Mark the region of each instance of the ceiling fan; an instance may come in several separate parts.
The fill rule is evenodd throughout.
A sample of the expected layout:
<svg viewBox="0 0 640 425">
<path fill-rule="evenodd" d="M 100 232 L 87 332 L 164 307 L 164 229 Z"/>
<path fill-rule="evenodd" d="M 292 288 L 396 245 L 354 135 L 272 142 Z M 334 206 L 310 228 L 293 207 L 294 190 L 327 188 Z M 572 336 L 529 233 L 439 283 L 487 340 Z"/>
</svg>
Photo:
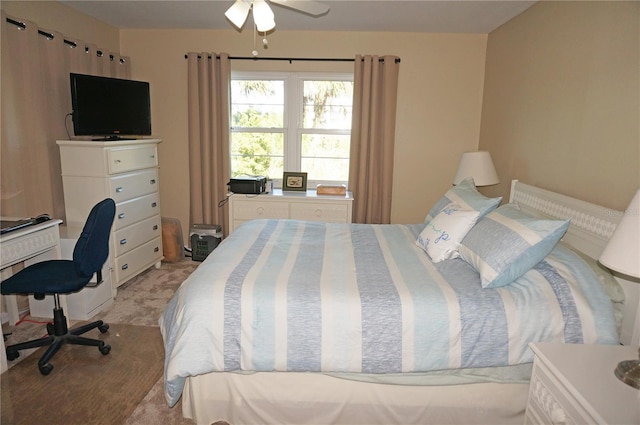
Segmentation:
<svg viewBox="0 0 640 425">
<path fill-rule="evenodd" d="M 267 33 L 275 28 L 275 21 L 274 14 L 266 0 L 236 0 L 234 4 L 225 12 L 225 15 L 234 26 L 239 30 L 243 27 L 251 10 L 252 10 L 254 20 L 257 31 Z M 313 16 L 320 16 L 328 13 L 329 7 L 319 2 L 312 0 L 269 0 L 269 2 L 278 5 L 289 8 L 296 11 Z"/>
</svg>

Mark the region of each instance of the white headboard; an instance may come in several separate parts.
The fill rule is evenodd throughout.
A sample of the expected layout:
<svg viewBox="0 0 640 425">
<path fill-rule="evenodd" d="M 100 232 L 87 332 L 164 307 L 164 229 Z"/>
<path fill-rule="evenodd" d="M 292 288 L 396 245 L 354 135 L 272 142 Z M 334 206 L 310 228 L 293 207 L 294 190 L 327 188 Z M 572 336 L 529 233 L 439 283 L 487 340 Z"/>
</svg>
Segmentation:
<svg viewBox="0 0 640 425">
<path fill-rule="evenodd" d="M 510 202 L 517 203 L 523 211 L 539 216 L 571 220 L 569 228 L 563 239 L 568 244 L 595 259 L 599 257 L 622 217 L 624 212 L 610 209 L 590 203 L 513 180 L 511 185 Z M 639 345 L 640 335 L 640 285 L 617 277 L 625 291 L 625 308 L 621 336 L 621 341 L 625 344 Z"/>
</svg>

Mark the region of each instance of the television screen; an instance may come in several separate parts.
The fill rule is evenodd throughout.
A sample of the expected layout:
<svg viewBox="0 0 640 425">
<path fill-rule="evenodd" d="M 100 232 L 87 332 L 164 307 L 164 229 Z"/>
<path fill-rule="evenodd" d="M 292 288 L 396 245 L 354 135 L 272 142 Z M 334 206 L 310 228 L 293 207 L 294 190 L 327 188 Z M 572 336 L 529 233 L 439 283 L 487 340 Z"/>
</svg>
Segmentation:
<svg viewBox="0 0 640 425">
<path fill-rule="evenodd" d="M 76 136 L 101 136 L 106 139 L 118 139 L 122 135 L 151 135 L 151 120 L 149 83 L 145 82 L 113 78 L 71 73 L 70 78 L 73 113 L 72 112 L 74 132 Z"/>
</svg>

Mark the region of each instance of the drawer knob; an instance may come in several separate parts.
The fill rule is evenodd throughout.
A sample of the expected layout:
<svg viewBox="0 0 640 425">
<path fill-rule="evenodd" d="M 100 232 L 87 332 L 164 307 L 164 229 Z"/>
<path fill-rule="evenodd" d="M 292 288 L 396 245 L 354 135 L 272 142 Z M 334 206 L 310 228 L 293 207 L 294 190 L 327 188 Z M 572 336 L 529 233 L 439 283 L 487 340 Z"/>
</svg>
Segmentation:
<svg viewBox="0 0 640 425">
<path fill-rule="evenodd" d="M 322 210 L 320 209 L 316 209 L 314 212 L 315 216 L 317 217 L 321 217 L 322 215 Z"/>
<path fill-rule="evenodd" d="M 158 252 L 159 251 L 159 247 L 155 247 L 154 250 L 154 252 Z"/>
<path fill-rule="evenodd" d="M 117 187 L 116 189 L 116 193 L 119 193 L 123 192 L 123 187 Z"/>
<path fill-rule="evenodd" d="M 150 182 L 151 185 L 156 184 L 156 179 L 151 179 Z"/>
<path fill-rule="evenodd" d="M 258 215 L 263 215 L 264 213 L 264 208 L 262 207 L 258 207 L 256 211 Z"/>
<path fill-rule="evenodd" d="M 154 225 L 153 228 L 154 232 L 156 230 L 158 230 L 158 225 Z"/>
<path fill-rule="evenodd" d="M 128 264 L 123 264 L 125 265 L 122 265 L 121 269 L 123 270 L 127 270 L 128 268 Z"/>
<path fill-rule="evenodd" d="M 115 163 L 119 163 L 123 162 L 119 159 L 114 160 Z"/>
<path fill-rule="evenodd" d="M 157 204 L 158 203 L 154 202 L 151 204 L 152 208 L 158 207 L 157 206 Z"/>
<path fill-rule="evenodd" d="M 125 239 L 120 240 L 120 244 L 123 245 L 127 243 L 126 237 Z"/>
<path fill-rule="evenodd" d="M 124 219 L 125 217 L 125 213 L 120 213 L 119 215 L 118 213 L 118 218 L 120 219 Z"/>
</svg>

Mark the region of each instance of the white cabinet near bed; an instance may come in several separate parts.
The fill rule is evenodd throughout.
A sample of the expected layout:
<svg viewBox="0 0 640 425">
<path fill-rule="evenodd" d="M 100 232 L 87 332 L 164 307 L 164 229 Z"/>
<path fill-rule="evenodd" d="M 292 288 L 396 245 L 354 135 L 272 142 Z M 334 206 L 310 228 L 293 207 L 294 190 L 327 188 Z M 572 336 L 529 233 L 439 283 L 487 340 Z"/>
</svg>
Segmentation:
<svg viewBox="0 0 640 425">
<path fill-rule="evenodd" d="M 614 371 L 619 361 L 638 358 L 638 347 L 627 346 L 568 344 L 535 343 L 530 345 L 535 355 L 525 419 L 526 424 L 640 424 L 640 391 L 622 382 L 615 376 Z"/>
<path fill-rule="evenodd" d="M 116 288 L 152 266 L 159 267 L 163 258 L 157 148 L 161 140 L 157 139 L 138 139 L 109 141 L 63 140 L 56 141 L 60 150 L 66 217 L 67 225 L 83 226 L 92 206 L 106 198 L 113 198 L 116 204 L 116 214 L 111 231 L 110 250 L 108 262 L 112 272 L 113 297 L 116 293 Z"/>
<path fill-rule="evenodd" d="M 273 189 L 271 193 L 257 195 L 245 194 L 229 194 L 229 233 L 232 233 L 241 223 L 255 219 L 290 219 L 339 223 L 351 223 L 353 195 L 349 192 L 343 196 L 324 195 L 318 195 L 315 190 L 308 190 L 304 192 L 292 192 Z"/>
</svg>

